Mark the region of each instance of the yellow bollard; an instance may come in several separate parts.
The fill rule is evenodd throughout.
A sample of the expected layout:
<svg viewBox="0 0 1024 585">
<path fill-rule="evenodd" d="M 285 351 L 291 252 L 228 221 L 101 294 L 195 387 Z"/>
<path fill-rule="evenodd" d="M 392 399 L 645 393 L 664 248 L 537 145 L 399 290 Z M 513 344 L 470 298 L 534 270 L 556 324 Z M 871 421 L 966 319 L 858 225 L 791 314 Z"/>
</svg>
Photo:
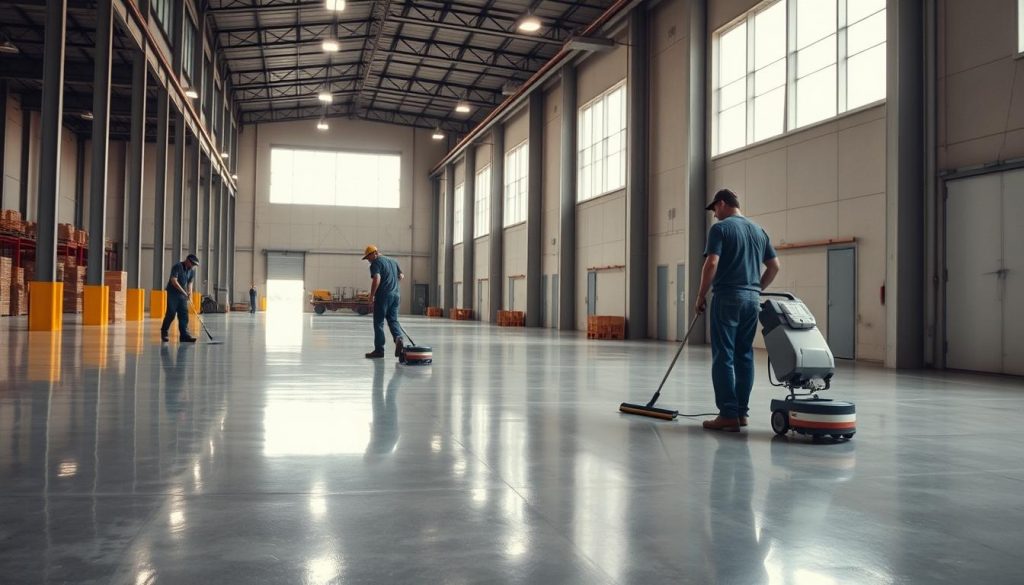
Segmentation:
<svg viewBox="0 0 1024 585">
<path fill-rule="evenodd" d="M 261 296 L 259 300 L 259 310 L 265 312 L 267 309 L 267 297 L 263 296 Z"/>
<path fill-rule="evenodd" d="M 145 289 L 128 289 L 126 300 L 126 321 L 143 321 L 145 316 Z"/>
<path fill-rule="evenodd" d="M 167 294 L 166 290 L 157 290 L 155 289 L 150 291 L 150 318 L 163 319 L 166 311 L 167 299 Z"/>
<path fill-rule="evenodd" d="M 29 312 L 29 331 L 62 331 L 63 282 L 34 281 L 29 283 L 29 295 L 30 299 Z"/>
<path fill-rule="evenodd" d="M 83 311 L 83 325 L 93 326 L 91 325 L 107 326 L 109 322 L 109 287 L 105 285 L 86 285 L 84 288 Z"/>
</svg>

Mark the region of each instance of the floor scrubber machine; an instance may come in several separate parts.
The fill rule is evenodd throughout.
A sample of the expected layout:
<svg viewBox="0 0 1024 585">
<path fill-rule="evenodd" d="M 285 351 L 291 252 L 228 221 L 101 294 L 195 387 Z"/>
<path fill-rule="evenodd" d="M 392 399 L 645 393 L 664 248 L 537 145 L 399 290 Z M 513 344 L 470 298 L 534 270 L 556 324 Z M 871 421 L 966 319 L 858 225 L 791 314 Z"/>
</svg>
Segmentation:
<svg viewBox="0 0 1024 585">
<path fill-rule="evenodd" d="M 784 435 L 790 431 L 811 436 L 816 439 L 849 440 L 856 433 L 856 411 L 854 403 L 820 398 L 818 393 L 829 389 L 835 369 L 834 357 L 826 341 L 817 327 L 815 318 L 803 302 L 790 293 L 761 293 L 765 297 L 759 315 L 768 356 L 769 380 L 773 386 L 784 387 L 790 392 L 785 399 L 771 399 L 771 427 L 777 435 Z"/>
<path fill-rule="evenodd" d="M 399 363 L 406 365 L 427 365 L 432 363 L 432 348 L 428 346 L 423 346 L 417 345 L 403 328 L 403 333 L 406 339 L 408 339 L 410 344 L 403 346 L 398 356 Z"/>
</svg>

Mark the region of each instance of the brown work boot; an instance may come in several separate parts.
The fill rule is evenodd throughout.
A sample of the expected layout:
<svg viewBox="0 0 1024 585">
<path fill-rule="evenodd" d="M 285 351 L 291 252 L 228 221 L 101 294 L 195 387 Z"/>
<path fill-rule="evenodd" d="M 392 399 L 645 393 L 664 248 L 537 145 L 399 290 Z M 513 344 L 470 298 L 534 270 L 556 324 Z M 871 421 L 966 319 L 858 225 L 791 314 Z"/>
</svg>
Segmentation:
<svg viewBox="0 0 1024 585">
<path fill-rule="evenodd" d="M 395 338 L 395 357 L 400 357 L 404 347 L 404 343 L 401 337 Z"/>
<path fill-rule="evenodd" d="M 366 358 L 371 359 L 383 358 L 384 354 L 383 350 L 378 350 L 380 351 L 375 351 L 368 353 L 364 354 Z"/>
<path fill-rule="evenodd" d="M 729 432 L 739 432 L 740 428 L 740 419 L 736 418 L 723 418 L 721 415 L 712 420 L 703 422 L 703 428 L 707 430 L 717 430 Z"/>
<path fill-rule="evenodd" d="M 741 427 L 745 427 L 748 426 L 748 417 L 743 416 L 739 418 L 740 424 Z"/>
</svg>

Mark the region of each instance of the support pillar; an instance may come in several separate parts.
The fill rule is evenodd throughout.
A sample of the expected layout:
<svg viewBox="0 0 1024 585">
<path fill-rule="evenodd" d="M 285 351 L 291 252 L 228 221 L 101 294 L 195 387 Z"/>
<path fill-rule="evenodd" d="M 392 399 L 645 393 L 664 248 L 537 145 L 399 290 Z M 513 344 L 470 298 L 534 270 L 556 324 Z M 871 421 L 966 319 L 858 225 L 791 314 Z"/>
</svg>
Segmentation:
<svg viewBox="0 0 1024 585">
<path fill-rule="evenodd" d="M 158 292 L 164 289 L 168 275 L 165 269 L 166 247 L 166 198 L 169 122 L 169 98 L 165 90 L 161 88 L 158 92 L 157 103 L 157 129 L 155 167 L 154 219 L 153 230 L 153 291 Z M 157 308 L 151 303 L 151 313 Z M 160 310 L 160 317 L 164 316 Z"/>
<path fill-rule="evenodd" d="M 627 201 L 627 339 L 642 339 L 648 337 L 648 291 L 649 287 L 648 234 L 649 219 L 648 214 L 648 125 L 647 116 L 649 69 L 648 12 L 640 5 L 630 13 L 629 22 L 631 49 L 629 53 L 628 73 L 629 85 L 627 136 L 629 158 L 626 195 Z"/>
<path fill-rule="evenodd" d="M 886 347 L 885 366 L 893 368 L 919 368 L 923 366 L 925 330 L 924 307 L 925 256 L 924 251 L 924 151 L 925 111 L 923 33 L 925 18 L 923 3 L 906 0 L 887 0 L 887 76 L 886 219 L 888 251 L 886 258 L 885 303 L 886 317 Z"/>
<path fill-rule="evenodd" d="M 502 310 L 504 285 L 503 246 L 504 228 L 503 224 L 505 143 L 505 130 L 503 124 L 496 124 L 492 131 L 492 148 L 490 205 L 489 271 L 488 276 L 490 301 L 489 306 L 491 323 L 497 323 L 497 311 Z"/>
<path fill-rule="evenodd" d="M 453 223 L 454 215 L 454 192 L 455 182 L 454 165 L 450 164 L 445 168 L 445 197 L 444 220 L 445 231 L 444 236 L 444 283 L 443 306 L 446 311 L 455 308 L 454 289 L 454 227 Z"/>
<path fill-rule="evenodd" d="M 0 80 L 0 207 L 6 208 L 6 181 L 2 180 L 6 167 L 7 145 L 6 135 L 7 133 L 7 124 L 9 87 L 9 83 L 6 79 Z"/>
<path fill-rule="evenodd" d="M 227 282 L 227 229 L 228 207 L 228 200 L 230 193 L 225 183 L 222 181 L 219 212 L 220 216 L 218 228 L 218 280 L 217 278 L 218 298 L 218 302 L 226 302 Z"/>
<path fill-rule="evenodd" d="M 440 185 L 440 179 L 434 176 L 431 181 L 432 192 L 431 219 L 431 243 L 429 263 L 430 269 L 428 299 L 428 306 L 435 307 L 439 301 L 438 296 L 438 281 L 440 245 L 440 206 L 441 202 Z"/>
<path fill-rule="evenodd" d="M 227 248 L 228 254 L 228 277 L 227 275 L 228 285 L 227 301 L 230 305 L 234 290 L 235 262 L 236 255 L 235 236 L 236 214 L 236 194 L 234 192 L 229 199 L 229 219 L 228 242 Z"/>
<path fill-rule="evenodd" d="M 112 0 L 99 0 L 95 11 L 96 19 L 93 89 L 93 117 L 91 141 L 92 148 L 90 192 L 88 257 L 86 271 L 83 308 L 83 325 L 108 325 L 108 303 L 109 289 L 104 283 L 105 261 L 105 234 L 109 140 L 111 59 L 113 24 Z"/>
<path fill-rule="evenodd" d="M 463 272 L 462 277 L 463 285 L 462 289 L 463 295 L 461 307 L 467 309 L 472 309 L 474 305 L 475 279 L 475 252 L 474 248 L 475 208 L 476 147 L 471 145 L 466 150 L 464 158 L 465 162 L 465 175 L 463 199 Z"/>
<path fill-rule="evenodd" d="M 527 288 L 526 327 L 542 327 L 541 315 L 542 291 L 541 287 L 542 267 L 542 236 L 543 196 L 543 146 L 544 142 L 543 131 L 543 92 L 532 92 L 529 98 L 528 195 L 527 226 L 527 268 L 526 272 Z"/>
<path fill-rule="evenodd" d="M 80 136 L 76 136 L 76 166 L 75 173 L 74 204 L 73 223 L 76 228 L 84 230 L 87 226 L 84 215 L 85 209 L 86 188 L 85 181 L 86 141 Z"/>
<path fill-rule="evenodd" d="M 174 178 L 171 207 L 171 262 L 179 262 L 183 256 L 183 230 L 184 174 L 186 139 L 188 132 L 183 113 L 179 110 L 175 116 L 175 128 L 172 170 Z"/>
<path fill-rule="evenodd" d="M 212 236 L 212 223 L 211 219 L 213 207 L 214 179 L 214 161 L 211 160 L 206 181 L 205 192 L 201 200 L 204 206 L 202 234 L 203 243 L 200 268 L 203 290 L 206 295 L 213 296 L 211 274 L 211 262 L 213 245 Z"/>
<path fill-rule="evenodd" d="M 61 124 L 63 117 L 63 76 L 66 23 L 66 0 L 50 0 L 46 6 L 46 26 L 44 32 L 43 83 L 41 117 L 41 155 L 39 167 L 39 190 L 37 204 L 36 281 L 30 283 L 30 298 L 29 331 L 59 331 L 62 327 L 61 313 L 63 296 L 63 282 L 56 282 L 56 225 L 59 190 L 59 170 L 61 135 Z M 28 183 L 26 173 L 22 176 L 23 184 Z"/>
<path fill-rule="evenodd" d="M 197 134 L 193 142 L 189 166 L 191 188 L 189 192 L 189 204 L 188 245 L 186 253 L 198 253 L 199 235 L 199 197 L 201 182 L 202 160 L 203 156 L 199 138 Z"/>
<path fill-rule="evenodd" d="M 133 56 L 130 141 L 127 155 L 128 175 L 128 187 L 124 267 L 127 272 L 129 292 L 129 309 L 131 309 L 132 298 L 140 298 L 141 294 L 141 243 L 142 221 L 142 189 L 145 141 L 147 66 L 145 52 L 137 51 Z M 134 320 L 133 312 L 129 310 L 127 320 Z M 132 290 L 140 291 L 133 296 Z M 136 311 L 135 316 L 141 313 Z"/>
<path fill-rule="evenodd" d="M 22 121 L 20 171 L 19 210 L 23 218 L 27 219 L 29 210 L 28 197 L 28 187 L 29 165 L 31 149 L 31 111 L 22 107 Z"/>
<path fill-rule="evenodd" d="M 692 311 L 699 289 L 707 224 L 708 213 L 705 209 L 708 197 L 706 179 L 707 152 L 708 148 L 706 119 L 707 47 L 707 0 L 692 0 L 690 5 L 689 62 L 688 157 L 687 227 L 688 235 L 686 306 L 688 311 Z M 706 318 L 702 316 L 698 320 L 687 343 L 705 344 Z M 694 316 L 688 313 L 688 321 Z"/>
<path fill-rule="evenodd" d="M 576 253 L 577 154 L 577 73 L 575 65 L 568 65 L 562 69 L 561 82 L 562 87 L 560 163 L 559 246 L 559 262 L 558 329 L 564 331 L 576 330 L 576 290 L 577 278 Z"/>
</svg>

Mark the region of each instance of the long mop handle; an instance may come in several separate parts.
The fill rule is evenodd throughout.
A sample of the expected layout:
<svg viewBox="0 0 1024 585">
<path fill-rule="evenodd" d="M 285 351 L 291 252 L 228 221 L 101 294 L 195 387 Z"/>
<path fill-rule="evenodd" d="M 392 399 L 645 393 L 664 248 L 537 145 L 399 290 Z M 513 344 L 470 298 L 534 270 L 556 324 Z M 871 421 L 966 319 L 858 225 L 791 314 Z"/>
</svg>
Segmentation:
<svg viewBox="0 0 1024 585">
<path fill-rule="evenodd" d="M 211 341 L 215 340 L 205 326 L 205 324 L 199 315 L 198 311 L 196 310 L 191 301 L 190 298 L 188 304 L 190 309 L 200 323 L 203 330 Z"/>
<path fill-rule="evenodd" d="M 661 391 L 676 363 L 696 323 L 700 316 L 700 314 L 698 314 L 693 317 L 674 357 L 670 365 L 656 391 L 646 406 L 649 408 L 653 406 L 660 396 Z"/>
</svg>

